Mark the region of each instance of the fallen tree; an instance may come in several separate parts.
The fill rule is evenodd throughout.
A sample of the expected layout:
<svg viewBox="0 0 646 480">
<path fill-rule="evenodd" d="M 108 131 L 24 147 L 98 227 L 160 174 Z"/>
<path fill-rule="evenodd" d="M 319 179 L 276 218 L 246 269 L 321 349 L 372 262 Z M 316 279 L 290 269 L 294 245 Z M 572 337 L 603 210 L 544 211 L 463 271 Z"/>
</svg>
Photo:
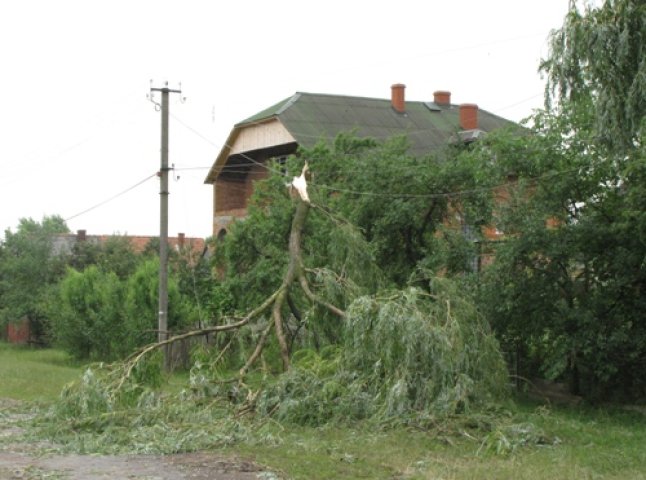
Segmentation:
<svg viewBox="0 0 646 480">
<path fill-rule="evenodd" d="M 153 351 L 167 347 L 173 343 L 185 340 L 192 337 L 201 336 L 240 329 L 267 312 L 271 311 L 271 320 L 263 330 L 252 352 L 239 372 L 239 380 L 243 378 L 261 355 L 270 333 L 274 330 L 280 349 L 280 353 L 284 371 L 290 369 L 290 350 L 285 331 L 285 322 L 283 311 L 287 303 L 291 311 L 295 310 L 290 303 L 290 290 L 299 287 L 309 301 L 324 308 L 340 319 L 345 318 L 345 312 L 340 308 L 326 301 L 313 292 L 306 275 L 306 269 L 303 261 L 302 248 L 303 228 L 312 205 L 307 194 L 305 177 L 309 166 L 306 162 L 299 177 L 295 177 L 289 188 L 296 193 L 291 196 L 297 204 L 291 225 L 288 246 L 289 261 L 279 288 L 257 307 L 240 318 L 227 318 L 228 323 L 198 329 L 172 336 L 165 340 L 148 345 L 129 356 L 125 362 L 125 371 L 120 384 L 129 378 L 137 364 L 147 355 Z"/>
<path fill-rule="evenodd" d="M 453 280 L 437 278 L 424 272 L 414 280 L 417 286 L 355 296 L 345 309 L 336 306 L 310 286 L 308 275 L 320 274 L 320 269 L 306 268 L 302 249 L 306 219 L 314 206 L 299 189 L 291 221 L 287 250 L 288 256 L 280 282 L 275 290 L 245 315 L 226 318 L 224 323 L 187 332 L 144 347 L 119 364 L 88 371 L 81 381 L 64 391 L 59 409 L 60 415 L 69 418 L 87 418 L 91 426 L 113 413 L 161 402 L 149 387 L 157 374 L 148 358 L 164 347 L 192 337 L 223 333 L 236 333 L 253 326 L 257 336 L 235 375 L 221 373 L 219 363 L 232 343 L 231 338 L 213 361 L 196 363 L 191 370 L 189 386 L 182 394 L 181 402 L 194 401 L 197 406 L 214 402 L 230 410 L 234 418 L 254 411 L 261 417 L 273 417 L 286 422 L 309 424 L 370 418 L 387 423 L 433 422 L 436 417 L 446 417 L 478 408 L 501 397 L 506 391 L 506 370 L 495 338 L 475 307 L 468 293 Z M 301 315 L 292 300 L 298 293 L 300 300 L 339 319 L 338 330 L 339 340 L 322 348 L 308 349 L 303 347 L 292 353 L 287 331 L 287 311 L 297 318 Z M 247 375 L 269 345 L 279 352 L 283 374 L 247 381 Z M 349 288 L 342 278 L 335 283 Z M 269 342 L 273 332 L 276 344 Z M 300 318 L 301 324 L 311 317 Z"/>
</svg>

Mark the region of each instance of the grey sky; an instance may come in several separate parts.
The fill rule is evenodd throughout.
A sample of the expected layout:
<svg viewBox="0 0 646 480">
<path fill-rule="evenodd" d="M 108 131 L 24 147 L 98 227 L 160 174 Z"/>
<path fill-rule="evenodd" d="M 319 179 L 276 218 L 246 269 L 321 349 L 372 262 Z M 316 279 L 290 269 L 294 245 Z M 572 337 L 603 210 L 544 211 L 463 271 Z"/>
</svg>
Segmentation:
<svg viewBox="0 0 646 480">
<path fill-rule="evenodd" d="M 212 190 L 202 182 L 233 124 L 299 91 L 389 98 L 391 83 L 405 83 L 408 100 L 430 100 L 434 90 L 451 90 L 453 103 L 471 102 L 511 120 L 520 120 L 542 104 L 543 83 L 537 72 L 539 59 L 546 54 L 548 31 L 561 26 L 569 0 L 479 0 L 374 2 L 354 0 L 315 2 L 285 0 L 209 1 L 120 1 L 23 0 L 0 3 L 0 86 L 4 100 L 0 109 L 0 229 L 15 228 L 20 217 L 42 218 L 44 214 L 59 214 L 67 219 L 153 175 L 159 168 L 159 114 L 146 98 L 152 78 L 155 86 L 182 84 L 184 103 L 176 95 L 171 100 L 170 162 L 178 168 L 179 181 L 171 181 L 169 234 L 184 232 L 190 236 L 207 236 L 211 233 Z M 103 206 L 67 221 L 72 231 L 83 228 L 93 235 L 113 232 L 154 236 L 158 231 L 158 181 L 155 177 Z"/>
</svg>

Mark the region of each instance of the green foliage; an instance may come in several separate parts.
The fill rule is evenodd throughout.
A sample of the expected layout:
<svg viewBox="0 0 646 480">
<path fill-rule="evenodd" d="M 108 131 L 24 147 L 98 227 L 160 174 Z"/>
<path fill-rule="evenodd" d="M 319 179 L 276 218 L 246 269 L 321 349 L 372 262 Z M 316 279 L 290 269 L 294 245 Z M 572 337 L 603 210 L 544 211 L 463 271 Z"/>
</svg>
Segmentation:
<svg viewBox="0 0 646 480">
<path fill-rule="evenodd" d="M 131 408 L 137 409 L 158 403 L 155 392 L 160 386 L 163 380 L 162 369 L 162 357 L 160 351 L 136 364 L 130 376 L 126 378 L 122 368 L 100 364 L 87 367 L 79 379 L 64 386 L 61 392 L 59 400 L 54 405 L 51 414 L 60 418 L 76 419 L 85 428 L 100 428 L 112 413 Z"/>
<path fill-rule="evenodd" d="M 197 257 L 189 248 L 178 252 L 171 250 L 171 254 L 169 267 L 172 275 L 177 281 L 178 290 L 187 303 L 190 303 L 193 311 L 191 320 L 200 325 L 210 324 L 214 319 L 222 317 L 224 313 L 230 311 L 233 300 L 230 292 L 223 287 L 220 280 L 216 276 L 216 272 L 209 257 L 203 256 Z M 212 239 L 207 239 L 207 242 L 212 242 Z"/>
<path fill-rule="evenodd" d="M 492 454 L 493 455 L 510 455 L 517 452 L 520 448 L 538 444 L 542 446 L 559 444 L 561 441 L 558 437 L 552 438 L 548 437 L 542 430 L 532 423 L 513 423 L 498 426 L 485 436 L 477 452 L 478 455 Z"/>
<path fill-rule="evenodd" d="M 126 278 L 134 272 L 139 261 L 138 257 L 135 253 L 129 240 L 126 236 L 112 235 L 103 242 L 98 243 L 87 241 L 75 242 L 69 263 L 71 267 L 79 271 L 91 265 L 95 265 L 107 272 L 113 272 L 121 279 Z"/>
<path fill-rule="evenodd" d="M 548 408 L 527 403 L 507 404 L 493 411 L 442 419 L 426 428 L 376 428 L 372 422 L 354 422 L 335 426 L 303 427 L 269 421 L 264 417 L 236 417 L 227 404 L 212 398 L 194 397 L 187 389 L 182 392 L 158 391 L 142 386 L 141 403 L 132 400 L 110 409 L 86 409 L 86 415 L 78 415 L 82 408 L 74 407 L 67 415 L 62 407 L 35 409 L 32 403 L 0 402 L 0 419 L 5 435 L 0 440 L 0 448 L 20 449 L 53 455 L 64 452 L 91 454 L 167 453 L 217 450 L 220 454 L 249 457 L 286 477 L 297 479 L 414 478 L 464 478 L 539 479 L 592 477 L 609 478 L 641 478 L 646 460 L 646 416 L 642 413 L 616 408 Z M 19 348 L 0 343 L 0 397 L 53 402 L 62 387 L 75 377 L 79 382 L 82 372 L 68 366 L 69 359 L 60 351 Z M 94 384 L 105 380 L 105 372 L 93 365 Z M 91 399 L 86 391 L 87 405 L 106 405 L 98 398 Z M 172 379 L 174 384 L 186 381 L 182 375 Z"/>
<path fill-rule="evenodd" d="M 302 424 L 317 425 L 336 420 L 371 418 L 385 423 L 421 422 L 425 419 L 463 413 L 505 396 L 506 370 L 496 340 L 468 297 L 460 292 L 454 283 L 446 279 L 433 279 L 430 295 L 416 288 L 393 292 L 387 297 L 360 297 L 349 307 L 344 328 L 344 343 L 341 349 L 324 350 L 319 354 L 309 350 L 295 354 L 293 368 L 265 389 L 259 402 L 260 412 L 273 414 L 280 420 Z"/>
<path fill-rule="evenodd" d="M 58 301 L 50 308 L 51 330 L 54 341 L 73 356 L 80 359 L 113 359 L 125 339 L 123 309 L 124 290 L 122 284 L 115 273 L 104 271 L 95 266 L 89 266 L 82 273 L 70 268 L 59 286 Z"/>
<path fill-rule="evenodd" d="M 159 286 L 159 261 L 153 258 L 141 263 L 135 272 L 127 280 L 123 307 L 124 311 L 124 329 L 125 333 L 122 353 L 129 353 L 136 348 L 155 341 L 157 337 L 159 302 L 158 292 Z M 180 293 L 177 282 L 173 276 L 169 276 L 168 283 L 168 328 L 172 331 L 178 331 L 196 322 L 195 313 L 189 300 Z"/>
<path fill-rule="evenodd" d="M 627 150 L 620 156 L 590 143 L 589 132 L 570 130 L 571 119 L 545 114 L 536 117 L 536 135 L 516 141 L 520 146 L 525 145 L 526 158 L 521 161 L 511 159 L 515 151 L 507 141 L 488 140 L 487 153 L 493 152 L 505 167 L 513 166 L 519 180 L 507 188 L 508 197 L 497 210 L 497 225 L 508 235 L 494 247 L 496 260 L 481 278 L 479 302 L 501 338 L 506 350 L 521 354 L 525 361 L 518 372 L 527 375 L 541 374 L 570 381 L 572 391 L 592 399 L 609 398 L 639 398 L 646 394 L 646 380 L 644 374 L 646 328 L 642 320 L 646 285 L 643 264 L 646 247 L 643 234 L 646 228 L 643 212 L 646 208 L 645 158 L 643 149 Z"/>
<path fill-rule="evenodd" d="M 497 209 L 496 225 L 506 234 L 504 241 L 494 246 L 496 261 L 485 273 L 480 284 L 480 304 L 500 336 L 505 348 L 520 359 L 519 374 L 540 374 L 569 381 L 572 391 L 592 399 L 644 398 L 646 394 L 646 343 L 646 326 L 643 321 L 646 287 L 644 271 L 646 219 L 643 214 L 646 208 L 644 135 L 646 84 L 644 49 L 646 34 L 646 11 L 643 2 L 628 0 L 607 0 L 601 6 L 588 8 L 582 13 L 574 2 L 562 28 L 553 35 L 550 54 L 541 67 L 549 76 L 548 91 L 555 96 L 559 108 L 535 115 L 533 135 L 512 139 L 490 136 L 478 153 L 484 157 L 494 155 L 501 173 L 513 173 L 517 181 L 506 188 L 507 197 Z"/>
<path fill-rule="evenodd" d="M 175 394 L 164 393 L 159 388 L 164 377 L 161 373 L 161 357 L 159 353 L 140 361 L 129 376 L 125 376 L 124 364 L 107 365 L 97 364 L 87 368 L 78 380 L 65 386 L 58 401 L 36 421 L 41 434 L 59 442 L 64 450 L 85 453 L 156 453 L 167 454 L 226 446 L 238 441 L 263 442 L 268 440 L 262 428 L 234 418 L 231 409 L 225 402 L 211 401 L 204 403 L 197 401 L 187 389 Z"/>
<path fill-rule="evenodd" d="M 14 322 L 26 317 L 31 321 L 33 333 L 42 335 L 46 318 L 44 313 L 50 289 L 64 273 L 64 261 L 53 253 L 53 239 L 56 234 L 69 232 L 61 216 L 46 216 L 40 223 L 30 219 L 21 219 L 16 232 L 6 229 L 4 240 L 0 246 L 0 327 L 10 322 Z"/>
<path fill-rule="evenodd" d="M 590 122 L 573 126 L 578 129 L 593 128 L 596 138 L 612 148 L 621 150 L 633 148 L 635 142 L 643 132 L 643 120 L 646 115 L 646 62 L 646 6 L 642 0 L 605 0 L 601 6 L 587 6 L 582 13 L 577 1 L 572 2 L 563 26 L 552 34 L 549 57 L 541 63 L 541 69 L 548 74 L 547 92 L 553 95 L 565 113 L 594 107 Z"/>
<path fill-rule="evenodd" d="M 248 211 L 248 219 L 243 222 L 237 222 L 233 225 L 223 241 L 217 245 L 216 251 L 218 264 L 224 271 L 225 283 L 228 294 L 234 303 L 233 308 L 243 311 L 261 303 L 264 298 L 276 290 L 282 279 L 282 272 L 287 264 L 288 256 L 286 252 L 292 213 L 294 209 L 284 186 L 284 180 L 277 176 L 273 176 L 265 182 L 257 182 L 255 192 Z"/>
<path fill-rule="evenodd" d="M 289 259 L 288 246 L 291 223 L 294 210 L 294 202 L 289 196 L 284 177 L 274 174 L 269 179 L 255 184 L 255 192 L 248 210 L 248 218 L 243 222 L 236 222 L 222 243 L 216 245 L 217 264 L 224 272 L 223 284 L 214 290 L 222 306 L 239 313 L 248 311 L 260 304 L 279 287 Z M 310 283 L 320 297 L 343 308 L 358 294 L 372 290 L 380 283 L 382 276 L 374 261 L 371 249 L 357 229 L 322 209 L 312 209 L 306 220 L 303 230 L 302 255 Z M 319 347 L 339 339 L 339 319 L 326 310 L 312 304 L 298 289 L 293 289 L 287 302 L 294 319 L 287 327 L 304 342 L 295 346 L 315 345 Z M 295 171 L 300 165 L 296 158 L 289 161 L 289 169 Z"/>
<path fill-rule="evenodd" d="M 444 254 L 448 251 L 442 248 L 443 234 L 446 220 L 453 215 L 458 219 L 455 223 L 459 229 L 469 225 L 474 236 L 471 240 L 479 238 L 479 226 L 486 222 L 490 214 L 487 186 L 496 180 L 482 174 L 482 165 L 474 161 L 467 147 L 454 146 L 425 157 L 415 157 L 407 153 L 408 147 L 405 137 L 395 138 L 382 144 L 344 134 L 337 136 L 332 146 L 320 145 L 309 151 L 304 151 L 300 154 L 308 159 L 315 174 L 312 184 L 314 201 L 324 205 L 360 229 L 374 254 L 377 264 L 395 284 L 402 286 L 419 265 L 432 266 L 438 270 L 446 265 Z M 457 268 L 457 272 L 469 271 L 466 261 Z M 458 197 L 455 192 L 471 192 Z"/>
<path fill-rule="evenodd" d="M 159 263 L 157 259 L 149 259 L 139 265 L 136 271 L 124 280 L 115 273 L 92 264 L 80 272 L 70 268 L 60 283 L 48 309 L 48 314 L 51 319 L 51 334 L 56 343 L 76 358 L 96 360 L 110 360 L 127 355 L 137 348 L 157 340 L 158 286 Z M 189 297 L 182 294 L 174 277 L 170 275 L 168 284 L 169 298 L 169 310 L 168 325 L 171 330 L 177 331 L 197 322 L 196 311 Z"/>
<path fill-rule="evenodd" d="M 283 165 L 276 166 L 268 179 L 256 182 L 245 221 L 234 223 L 226 237 L 217 247 L 217 266 L 224 274 L 223 285 L 216 290 L 220 298 L 230 299 L 230 311 L 246 312 L 258 305 L 279 287 L 288 259 L 287 249 L 294 204 L 285 187 L 286 180 L 301 171 L 303 160 L 307 160 L 313 175 L 308 183 L 314 207 L 308 216 L 303 231 L 302 251 L 307 277 L 319 296 L 344 309 L 358 296 L 375 292 L 387 285 L 405 285 L 412 273 L 420 267 L 459 275 L 472 271 L 477 259 L 477 241 L 481 236 L 480 226 L 486 224 L 491 212 L 488 186 L 495 180 L 484 174 L 479 158 L 466 147 L 451 147 L 433 157 L 419 158 L 408 155 L 406 139 L 398 138 L 382 143 L 342 133 L 330 145 L 321 143 L 308 150 L 302 150 Z M 287 331 L 296 348 L 311 347 L 319 348 L 327 344 L 337 344 L 341 339 L 339 321 L 323 308 L 314 305 L 301 294 L 292 292 L 289 299 L 289 311 L 295 320 Z M 456 191 L 469 192 L 462 196 L 454 196 Z M 280 169 L 287 170 L 286 176 L 277 173 Z"/>
<path fill-rule="evenodd" d="M 381 276 L 374 268 L 365 268 L 375 263 L 389 279 L 399 285 L 405 285 L 410 275 L 419 265 L 432 266 L 439 270 L 447 264 L 448 244 L 465 243 L 462 231 L 468 225 L 471 237 L 465 241 L 471 245 L 481 236 L 479 227 L 487 223 L 491 210 L 488 188 L 496 180 L 487 175 L 478 157 L 470 154 L 467 147 L 451 147 L 431 157 L 418 158 L 407 154 L 408 145 L 403 137 L 381 143 L 349 134 L 340 134 L 331 145 L 321 143 L 309 150 L 303 149 L 284 166 L 289 173 L 285 177 L 274 173 L 268 180 L 255 183 L 255 191 L 249 209 L 247 220 L 234 225 L 220 249 L 220 265 L 226 269 L 227 275 L 237 277 L 230 284 L 236 298 L 245 298 L 243 305 L 254 305 L 276 287 L 287 259 L 285 253 L 294 206 L 284 186 L 285 180 L 300 171 L 303 159 L 307 160 L 313 173 L 309 186 L 313 203 L 320 207 L 307 218 L 303 246 L 305 264 L 312 268 L 324 268 L 341 273 L 369 291 L 377 290 L 384 283 L 374 282 Z M 458 273 L 471 270 L 466 259 L 472 255 L 465 250 L 462 261 L 453 258 L 451 271 Z M 457 236 L 445 224 L 448 215 L 457 217 Z M 452 202 L 456 192 L 468 192 Z M 250 298 L 250 290 L 258 298 Z"/>
<path fill-rule="evenodd" d="M 506 370 L 495 339 L 486 322 L 481 318 L 469 297 L 460 292 L 458 286 L 447 279 L 434 278 L 432 282 L 430 295 L 414 288 L 399 292 L 385 301 L 365 297 L 355 302 L 349 310 L 345 341 L 346 369 L 367 373 L 366 382 L 377 396 L 384 400 L 385 415 L 394 417 L 412 411 L 432 412 L 442 415 L 468 410 L 471 403 L 481 404 L 502 397 L 506 380 Z"/>
</svg>

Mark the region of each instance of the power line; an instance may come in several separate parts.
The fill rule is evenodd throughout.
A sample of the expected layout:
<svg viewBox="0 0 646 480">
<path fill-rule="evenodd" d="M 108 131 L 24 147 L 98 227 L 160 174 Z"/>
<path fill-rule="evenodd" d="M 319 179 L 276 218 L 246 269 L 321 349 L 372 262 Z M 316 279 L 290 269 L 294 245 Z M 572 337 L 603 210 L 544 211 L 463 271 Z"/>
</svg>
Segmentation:
<svg viewBox="0 0 646 480">
<path fill-rule="evenodd" d="M 66 222 L 82 215 L 100 207 L 131 191 L 157 175 L 157 173 L 153 173 L 155 174 L 150 175 L 124 190 L 112 196 L 107 199 L 84 210 L 69 217 L 64 219 Z"/>
<path fill-rule="evenodd" d="M 170 115 L 173 119 L 179 123 L 187 129 L 214 147 L 219 148 L 219 146 L 213 142 L 208 138 L 202 134 L 197 130 L 189 125 L 171 112 Z"/>
<path fill-rule="evenodd" d="M 499 184 L 471 189 L 439 193 L 419 194 L 396 193 L 388 192 L 357 191 L 329 186 L 321 184 L 309 183 L 312 188 L 318 188 L 356 195 L 365 196 L 395 198 L 426 198 L 426 199 L 459 197 L 485 192 L 511 186 L 517 184 L 517 181 L 510 181 Z M 579 171 L 579 167 L 568 170 L 553 172 L 533 177 L 526 177 L 523 179 L 532 182 L 552 177 L 574 173 Z"/>
<path fill-rule="evenodd" d="M 516 182 L 508 182 L 492 186 L 481 187 L 476 189 L 449 192 L 424 194 L 412 194 L 384 192 L 356 191 L 334 187 L 327 185 L 310 182 L 310 185 L 314 188 L 318 188 L 350 194 L 379 197 L 402 198 L 445 198 L 469 195 L 513 185 Z M 271 168 L 265 163 L 260 162 L 243 153 L 238 153 L 239 156 L 267 170 L 275 173 L 284 176 L 284 172 Z M 578 168 L 568 170 L 549 173 L 534 177 L 525 178 L 530 181 L 536 181 L 545 178 L 568 174 L 578 171 Z M 247 171 L 244 166 L 238 165 L 229 166 L 225 165 L 219 170 L 231 173 L 246 173 Z M 175 116 L 171 114 L 176 120 L 192 132 L 210 144 L 216 146 L 213 142 L 193 128 Z M 399 171 L 409 171 L 428 167 L 420 163 L 419 165 L 402 167 Z M 547 151 L 546 149 L 532 149 L 531 151 L 523 150 L 523 154 Z M 190 167 L 190 169 L 209 169 L 213 167 Z M 520 103 L 536 97 L 536 96 L 521 101 Z M 225 143 L 225 147 L 232 148 L 229 144 Z M 246 189 L 246 187 L 240 186 L 240 190 Z M 183 170 L 179 168 L 176 170 Z"/>
<path fill-rule="evenodd" d="M 70 141 L 62 144 L 51 152 L 42 152 L 34 151 L 20 157 L 9 164 L 9 167 L 15 167 L 7 172 L 3 176 L 4 181 L 1 185 L 6 185 L 18 181 L 22 181 L 20 174 L 24 171 L 29 169 L 33 164 L 40 163 L 44 160 L 48 160 L 47 165 L 50 166 L 54 164 L 54 160 L 57 160 L 61 158 L 92 140 L 99 131 L 105 132 L 106 126 L 115 121 L 117 115 L 121 116 L 128 115 L 136 106 L 128 102 L 129 108 L 125 111 L 115 108 L 127 102 L 132 97 L 134 90 L 109 103 L 110 109 L 99 109 L 99 112 L 85 119 L 82 124 L 88 126 L 88 130 L 82 138 L 74 142 Z M 18 176 L 18 178 L 11 180 L 12 175 Z M 10 179 L 6 181 L 8 176 Z"/>
<path fill-rule="evenodd" d="M 544 93 L 539 93 L 518 101 L 512 104 L 507 105 L 503 107 L 497 109 L 492 113 L 495 113 L 512 108 L 527 102 L 536 98 L 538 98 L 544 95 Z"/>
<path fill-rule="evenodd" d="M 211 145 L 217 148 L 221 148 L 205 136 L 195 129 L 171 113 L 170 115 L 183 126 L 196 135 Z M 269 167 L 261 162 L 259 162 L 256 160 L 241 152 L 239 155 L 252 163 L 267 169 L 276 173 L 282 173 L 277 170 Z M 225 142 L 224 146 L 229 148 L 233 148 Z"/>
</svg>

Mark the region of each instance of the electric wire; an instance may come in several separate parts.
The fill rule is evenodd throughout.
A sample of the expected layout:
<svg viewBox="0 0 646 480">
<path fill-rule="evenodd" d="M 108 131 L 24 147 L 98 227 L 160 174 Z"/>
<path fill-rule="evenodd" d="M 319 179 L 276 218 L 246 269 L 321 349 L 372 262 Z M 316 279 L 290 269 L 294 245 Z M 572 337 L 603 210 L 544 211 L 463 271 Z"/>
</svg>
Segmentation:
<svg viewBox="0 0 646 480">
<path fill-rule="evenodd" d="M 170 113 L 170 116 L 180 123 L 180 124 L 211 145 L 217 148 L 220 148 L 220 146 L 216 144 L 209 139 L 205 136 L 172 113 Z M 271 171 L 275 173 L 283 173 L 278 170 L 270 167 L 258 161 L 243 153 L 240 153 L 239 155 L 254 164 Z M 228 148 L 233 148 L 225 142 L 224 146 Z"/>
<path fill-rule="evenodd" d="M 61 158 L 84 145 L 95 138 L 98 132 L 104 132 L 107 126 L 112 129 L 111 123 L 115 123 L 117 113 L 120 118 L 129 116 L 132 111 L 136 108 L 136 105 L 129 102 L 136 92 L 133 88 L 125 94 L 114 100 L 107 109 L 101 110 L 93 115 L 87 117 L 82 124 L 88 126 L 87 132 L 78 140 L 74 142 L 65 142 L 60 147 L 55 149 L 54 153 L 47 154 L 34 151 L 30 152 L 15 160 L 7 166 L 2 167 L 5 169 L 1 186 L 7 185 L 19 181 L 23 181 L 20 177 L 12 179 L 11 176 L 21 173 L 32 168 L 33 164 L 38 164 L 48 159 L 46 166 L 53 165 L 52 160 L 57 160 Z M 121 110 L 117 111 L 116 107 L 120 107 L 123 104 L 129 105 L 125 111 Z"/>
<path fill-rule="evenodd" d="M 157 175 L 157 173 L 153 173 L 153 174 L 146 177 L 133 185 L 106 199 L 84 210 L 64 219 L 66 222 L 73 219 L 85 214 L 102 206 L 122 196 L 138 187 Z"/>
<path fill-rule="evenodd" d="M 399 198 L 425 198 L 429 199 L 440 198 L 450 198 L 471 195 L 510 186 L 515 184 L 515 181 L 489 186 L 480 187 L 475 189 L 439 193 L 419 194 L 415 194 L 384 192 L 358 191 L 331 186 L 323 184 L 309 183 L 310 187 L 323 189 L 356 195 L 380 197 Z M 525 178 L 530 182 L 559 175 L 566 175 L 575 172 L 579 172 L 578 168 L 568 170 L 551 172 L 538 176 Z M 256 165 L 280 175 L 284 177 L 284 173 L 278 170 L 270 167 L 265 163 L 260 162 L 243 153 L 239 153 L 238 155 Z M 190 131 L 209 143 L 215 146 L 213 142 L 183 121 L 171 114 L 176 120 Z M 248 170 L 238 165 L 232 166 L 231 170 L 228 170 L 226 165 L 219 170 L 223 171 L 237 173 L 246 173 Z M 230 185 L 231 190 L 246 191 L 246 186 L 242 185 L 238 186 Z M 192 169 L 209 169 L 213 167 L 189 167 Z M 411 171 L 411 165 L 401 169 L 403 171 Z M 422 164 L 412 168 L 425 168 L 426 166 Z M 224 147 L 231 148 L 231 146 L 225 143 Z M 535 152 L 544 150 L 534 150 L 534 154 Z M 530 152 L 522 151 L 526 154 Z"/>
</svg>

